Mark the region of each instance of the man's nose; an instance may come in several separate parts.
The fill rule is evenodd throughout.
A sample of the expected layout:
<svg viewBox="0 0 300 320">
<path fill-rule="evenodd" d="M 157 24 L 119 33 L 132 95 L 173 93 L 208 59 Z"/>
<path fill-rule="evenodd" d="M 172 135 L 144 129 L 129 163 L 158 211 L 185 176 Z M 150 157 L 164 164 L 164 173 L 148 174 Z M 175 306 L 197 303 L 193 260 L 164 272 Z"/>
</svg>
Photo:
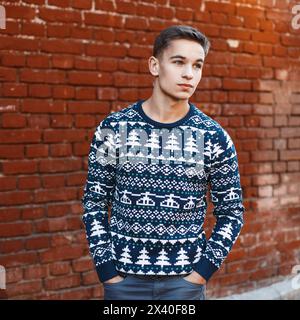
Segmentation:
<svg viewBox="0 0 300 320">
<path fill-rule="evenodd" d="M 190 77 L 194 76 L 193 75 L 192 68 L 191 66 L 186 66 L 183 71 L 183 76 Z"/>
</svg>

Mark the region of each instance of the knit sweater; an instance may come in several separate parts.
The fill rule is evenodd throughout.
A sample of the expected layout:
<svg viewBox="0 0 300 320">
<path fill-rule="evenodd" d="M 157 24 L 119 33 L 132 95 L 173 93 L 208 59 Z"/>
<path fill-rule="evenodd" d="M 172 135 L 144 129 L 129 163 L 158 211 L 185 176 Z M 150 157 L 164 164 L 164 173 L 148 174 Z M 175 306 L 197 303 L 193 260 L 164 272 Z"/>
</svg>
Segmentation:
<svg viewBox="0 0 300 320">
<path fill-rule="evenodd" d="M 189 101 L 189 112 L 178 121 L 171 123 L 160 123 L 146 115 L 141 106 L 144 100 L 139 100 L 119 111 L 109 114 L 96 128 L 90 147 L 87 178 L 82 199 L 84 213 L 82 217 L 90 250 L 100 281 L 103 282 L 121 273 L 144 275 L 180 275 L 189 274 L 194 270 L 207 280 L 218 270 L 230 251 L 242 228 L 244 209 L 236 149 L 230 136 L 220 124 L 205 114 Z M 213 204 L 213 214 L 216 219 L 211 235 L 208 240 L 203 227 L 207 206 L 207 195 Z"/>
</svg>

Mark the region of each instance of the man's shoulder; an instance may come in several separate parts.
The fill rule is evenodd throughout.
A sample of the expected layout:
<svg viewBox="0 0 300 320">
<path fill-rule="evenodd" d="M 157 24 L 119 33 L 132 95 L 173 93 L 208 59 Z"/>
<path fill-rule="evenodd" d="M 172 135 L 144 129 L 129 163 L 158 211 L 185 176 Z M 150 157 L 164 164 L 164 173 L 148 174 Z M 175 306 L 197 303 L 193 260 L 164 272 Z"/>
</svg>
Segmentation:
<svg viewBox="0 0 300 320">
<path fill-rule="evenodd" d="M 198 108 L 195 109 L 197 109 L 196 114 L 201 118 L 201 122 L 205 124 L 207 131 L 209 134 L 210 139 L 212 139 L 212 141 L 218 141 L 222 143 L 225 143 L 231 140 L 232 140 L 230 135 L 226 129 L 215 119 L 214 119 L 208 115 Z"/>
<path fill-rule="evenodd" d="M 195 114 L 202 120 L 200 121 L 196 121 L 201 124 L 203 124 L 204 123 L 208 130 L 215 131 L 213 132 L 217 131 L 218 133 L 222 133 L 226 132 L 225 128 L 216 120 L 214 119 L 210 116 L 205 113 L 196 106 L 195 107 L 196 111 Z"/>
</svg>

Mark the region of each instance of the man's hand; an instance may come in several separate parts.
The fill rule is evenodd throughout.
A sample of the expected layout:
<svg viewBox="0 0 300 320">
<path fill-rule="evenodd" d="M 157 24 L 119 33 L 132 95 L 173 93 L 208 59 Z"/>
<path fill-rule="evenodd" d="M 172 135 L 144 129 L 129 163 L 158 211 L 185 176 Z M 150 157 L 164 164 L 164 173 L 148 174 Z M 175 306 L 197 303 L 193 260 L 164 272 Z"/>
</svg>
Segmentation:
<svg viewBox="0 0 300 320">
<path fill-rule="evenodd" d="M 195 271 L 192 272 L 192 273 L 185 277 L 183 278 L 186 279 L 188 281 L 192 282 L 192 283 L 205 285 L 206 284 L 206 280 L 198 273 Z"/>
<path fill-rule="evenodd" d="M 110 283 L 108 284 L 112 283 L 116 283 L 124 280 L 124 277 L 118 275 L 104 282 L 105 283 Z"/>
</svg>

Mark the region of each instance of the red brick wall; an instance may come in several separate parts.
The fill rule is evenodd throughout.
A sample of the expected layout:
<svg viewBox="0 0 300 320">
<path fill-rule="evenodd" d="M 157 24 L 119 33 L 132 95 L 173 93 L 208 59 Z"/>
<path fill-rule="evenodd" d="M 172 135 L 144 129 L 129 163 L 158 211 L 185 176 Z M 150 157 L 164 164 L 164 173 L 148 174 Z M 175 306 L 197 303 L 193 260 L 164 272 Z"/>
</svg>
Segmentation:
<svg viewBox="0 0 300 320">
<path fill-rule="evenodd" d="M 116 111 L 141 98 L 148 98 L 152 91 L 152 78 L 148 70 L 147 59 L 151 54 L 154 39 L 161 29 L 174 24 L 190 24 L 205 33 L 213 44 L 206 61 L 202 80 L 191 101 L 222 124 L 231 135 L 237 147 L 246 209 L 244 228 L 226 262 L 210 281 L 207 295 L 215 297 L 238 292 L 264 285 L 291 273 L 291 268 L 299 262 L 300 232 L 299 186 L 300 176 L 300 29 L 292 29 L 292 8 L 298 1 L 271 0 L 217 1 L 181 0 L 131 1 L 49 0 L 18 1 L 0 1 L 6 10 L 6 29 L 0 30 L 0 171 L 0 265 L 5 266 L 7 275 L 7 290 L 0 290 L 0 297 L 23 299 L 70 299 L 102 298 L 103 293 L 90 258 L 81 217 L 83 212 L 80 201 L 87 172 L 87 155 L 91 137 L 98 123 L 111 111 Z M 210 205 L 207 228 L 213 224 Z"/>
</svg>

